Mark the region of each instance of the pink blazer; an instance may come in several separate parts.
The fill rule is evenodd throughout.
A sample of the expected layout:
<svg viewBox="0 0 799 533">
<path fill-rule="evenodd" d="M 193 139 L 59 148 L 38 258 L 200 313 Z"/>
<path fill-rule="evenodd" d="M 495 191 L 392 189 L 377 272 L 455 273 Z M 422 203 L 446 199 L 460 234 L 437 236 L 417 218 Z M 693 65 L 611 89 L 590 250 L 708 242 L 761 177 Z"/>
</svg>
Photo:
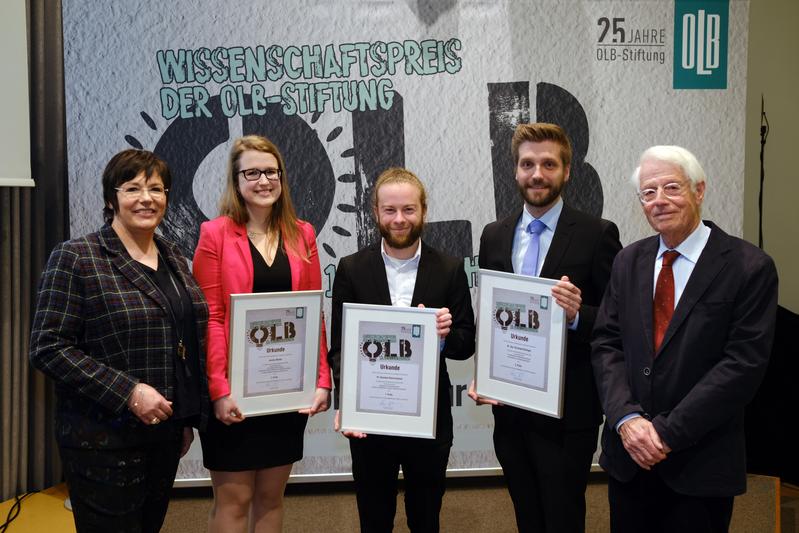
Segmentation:
<svg viewBox="0 0 799 533">
<path fill-rule="evenodd" d="M 209 308 L 209 318 L 207 334 L 207 372 L 210 397 L 212 401 L 230 394 L 227 370 L 230 322 L 230 308 L 229 303 L 231 294 L 251 292 L 253 284 L 253 264 L 245 227 L 235 224 L 229 217 L 223 216 L 201 224 L 200 237 L 193 261 L 193 274 L 205 295 Z M 287 252 L 292 276 L 292 290 L 321 290 L 321 273 L 313 226 L 306 222 L 298 220 L 298 227 L 311 252 L 310 264 Z M 324 319 L 321 325 L 321 338 L 317 386 L 331 389 L 330 371 L 327 360 L 327 348 Z"/>
</svg>

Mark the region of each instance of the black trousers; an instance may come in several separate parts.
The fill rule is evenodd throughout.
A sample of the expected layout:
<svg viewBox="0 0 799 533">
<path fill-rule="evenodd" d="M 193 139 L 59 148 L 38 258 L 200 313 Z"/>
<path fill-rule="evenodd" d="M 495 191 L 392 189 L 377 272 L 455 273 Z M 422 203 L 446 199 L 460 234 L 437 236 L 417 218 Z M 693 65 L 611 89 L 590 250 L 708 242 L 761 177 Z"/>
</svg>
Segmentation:
<svg viewBox="0 0 799 533">
<path fill-rule="evenodd" d="M 69 490 L 77 532 L 119 532 L 142 533 L 159 532 L 164 520 L 179 460 L 183 428 L 178 424 L 169 424 L 174 427 L 162 429 L 163 439 L 133 445 L 127 448 L 102 449 L 59 446 L 66 480 Z"/>
<path fill-rule="evenodd" d="M 494 409 L 495 419 L 494 440 L 495 452 L 502 467 L 514 508 L 518 531 L 522 533 L 533 532 L 565 533 L 585 531 L 585 494 L 593 456 L 597 446 L 598 428 L 575 431 L 566 431 L 555 420 L 536 423 L 536 416 L 512 407 L 505 406 Z"/>
<path fill-rule="evenodd" d="M 733 509 L 734 497 L 702 497 L 679 494 L 666 485 L 655 471 L 640 470 L 630 482 L 623 483 L 609 476 L 608 487 L 608 497 L 610 509 L 611 531 L 615 533 L 637 533 L 643 531 L 655 533 L 723 533 L 728 531 Z"/>
<path fill-rule="evenodd" d="M 385 533 L 393 530 L 398 488 L 398 473 L 401 465 L 405 482 L 405 504 L 408 527 L 413 533 L 433 533 L 439 531 L 439 515 L 445 489 L 446 471 L 451 445 L 451 440 L 424 439 L 386 436 L 372 434 L 363 439 L 349 439 L 361 531 L 365 533 Z"/>
</svg>

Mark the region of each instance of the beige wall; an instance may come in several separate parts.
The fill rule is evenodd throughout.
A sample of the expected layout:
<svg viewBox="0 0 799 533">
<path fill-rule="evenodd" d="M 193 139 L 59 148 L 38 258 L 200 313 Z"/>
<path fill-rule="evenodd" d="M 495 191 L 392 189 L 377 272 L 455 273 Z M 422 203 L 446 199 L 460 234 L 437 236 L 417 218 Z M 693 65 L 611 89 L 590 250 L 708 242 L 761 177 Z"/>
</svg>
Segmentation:
<svg viewBox="0 0 799 533">
<path fill-rule="evenodd" d="M 765 150 L 765 180 L 763 200 L 763 231 L 764 249 L 775 259 L 780 279 L 780 304 L 794 312 L 799 314 L 799 204 L 799 30 L 799 0 L 751 0 L 749 16 L 749 53 L 748 57 L 744 226 L 744 238 L 757 245 L 758 234 L 759 154 L 760 96 L 764 95 L 770 130 Z"/>
</svg>

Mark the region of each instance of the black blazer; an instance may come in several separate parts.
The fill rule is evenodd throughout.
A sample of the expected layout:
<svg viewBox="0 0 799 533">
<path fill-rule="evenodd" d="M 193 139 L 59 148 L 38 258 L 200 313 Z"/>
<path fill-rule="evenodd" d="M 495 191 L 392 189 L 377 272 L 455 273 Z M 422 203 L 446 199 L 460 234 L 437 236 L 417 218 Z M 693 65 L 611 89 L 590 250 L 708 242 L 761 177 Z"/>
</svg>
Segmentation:
<svg viewBox="0 0 799 533">
<path fill-rule="evenodd" d="M 465 360 L 472 356 L 475 346 L 475 333 L 474 316 L 463 261 L 443 254 L 423 243 L 411 305 L 416 306 L 421 303 L 430 308 L 448 307 L 452 315 L 452 326 L 440 355 L 437 425 L 437 439 L 452 441 L 452 422 L 450 392 L 451 385 L 446 365 L 446 359 Z M 342 324 L 342 306 L 345 302 L 354 303 L 391 305 L 390 293 L 379 241 L 356 253 L 341 259 L 338 265 L 334 282 L 332 301 L 331 347 L 327 355 L 335 386 L 337 404 L 340 384 L 340 359 Z"/>
<path fill-rule="evenodd" d="M 597 317 L 592 357 L 599 393 L 607 418 L 602 439 L 601 466 L 620 481 L 629 481 L 639 469 L 624 448 L 614 426 L 627 414 L 638 412 L 651 419 L 658 434 L 673 451 L 653 469 L 675 492 L 697 496 L 729 496 L 745 492 L 744 406 L 751 400 L 766 370 L 772 344 L 777 305 L 777 273 L 772 259 L 753 245 L 729 235 L 710 222 L 705 222 L 712 232 L 678 303 L 656 358 L 653 345 L 652 313 L 654 265 L 660 240 L 655 236 L 633 243 L 621 252 L 614 263 L 610 285 Z"/>
<path fill-rule="evenodd" d="M 525 411 L 529 418 L 543 429 L 551 426 L 564 427 L 568 429 L 587 429 L 599 425 L 602 419 L 590 359 L 590 337 L 599 305 L 609 278 L 614 257 L 621 248 L 618 229 L 614 223 L 577 211 L 564 204 L 553 238 L 540 273 L 541 277 L 557 279 L 564 275 L 569 276 L 570 281 L 581 290 L 582 301 L 577 329 L 568 331 L 567 342 L 564 415 L 561 421 L 542 415 Z M 479 267 L 513 273 L 512 258 L 512 248 L 515 229 L 522 212 L 520 208 L 512 215 L 502 220 L 491 223 L 484 228 L 480 241 Z M 500 407 L 496 411 L 514 408 Z"/>
</svg>

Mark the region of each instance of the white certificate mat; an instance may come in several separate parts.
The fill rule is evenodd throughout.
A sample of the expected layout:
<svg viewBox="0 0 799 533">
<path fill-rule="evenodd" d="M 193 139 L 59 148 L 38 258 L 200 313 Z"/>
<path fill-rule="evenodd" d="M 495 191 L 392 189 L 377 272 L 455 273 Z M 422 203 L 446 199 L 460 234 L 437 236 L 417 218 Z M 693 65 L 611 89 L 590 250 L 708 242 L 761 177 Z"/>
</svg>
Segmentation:
<svg viewBox="0 0 799 533">
<path fill-rule="evenodd" d="M 231 294 L 231 324 L 228 375 L 231 387 L 231 393 L 244 415 L 249 416 L 294 411 L 310 407 L 314 400 L 319 354 L 321 306 L 322 291 L 313 291 L 243 294 Z"/>
<path fill-rule="evenodd" d="M 555 303 L 550 290 L 558 281 L 483 269 L 478 273 L 479 289 L 478 320 L 475 387 L 478 395 L 521 408 L 558 418 L 562 417 L 562 406 L 565 366 L 566 323 L 563 309 Z"/>
<path fill-rule="evenodd" d="M 439 362 L 439 344 L 436 332 L 436 309 L 400 307 L 344 303 L 341 358 L 341 424 L 343 429 L 367 433 L 428 438 L 435 438 Z"/>
</svg>

